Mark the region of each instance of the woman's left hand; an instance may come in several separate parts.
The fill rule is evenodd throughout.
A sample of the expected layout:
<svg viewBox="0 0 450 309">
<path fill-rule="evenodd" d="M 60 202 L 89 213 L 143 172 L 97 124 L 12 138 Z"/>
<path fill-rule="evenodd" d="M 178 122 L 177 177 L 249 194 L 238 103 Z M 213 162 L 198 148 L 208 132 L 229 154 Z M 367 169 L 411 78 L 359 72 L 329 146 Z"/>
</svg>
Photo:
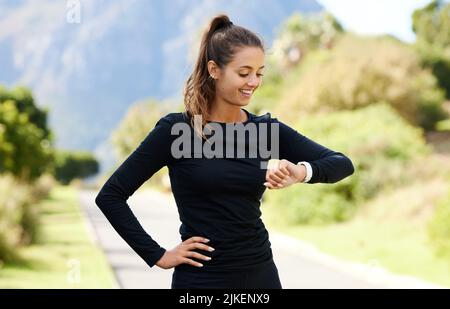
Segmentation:
<svg viewBox="0 0 450 309">
<path fill-rule="evenodd" d="M 280 160 L 273 159 L 269 161 L 266 174 L 266 181 L 264 184 L 267 188 L 272 189 L 278 189 L 285 188 L 295 183 L 302 181 L 306 176 L 306 168 L 302 165 L 297 165 L 289 161 L 284 159 Z"/>
</svg>

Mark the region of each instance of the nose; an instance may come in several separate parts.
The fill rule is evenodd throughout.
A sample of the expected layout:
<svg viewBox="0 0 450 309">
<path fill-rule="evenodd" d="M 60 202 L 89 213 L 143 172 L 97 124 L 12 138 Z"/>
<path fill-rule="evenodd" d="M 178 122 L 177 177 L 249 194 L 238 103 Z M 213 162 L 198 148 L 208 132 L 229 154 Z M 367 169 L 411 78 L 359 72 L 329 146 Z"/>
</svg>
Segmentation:
<svg viewBox="0 0 450 309">
<path fill-rule="evenodd" d="M 260 81 L 260 78 L 256 76 L 252 76 L 248 82 L 247 81 L 247 85 L 250 87 L 254 87 L 253 88 L 258 86 Z"/>
</svg>

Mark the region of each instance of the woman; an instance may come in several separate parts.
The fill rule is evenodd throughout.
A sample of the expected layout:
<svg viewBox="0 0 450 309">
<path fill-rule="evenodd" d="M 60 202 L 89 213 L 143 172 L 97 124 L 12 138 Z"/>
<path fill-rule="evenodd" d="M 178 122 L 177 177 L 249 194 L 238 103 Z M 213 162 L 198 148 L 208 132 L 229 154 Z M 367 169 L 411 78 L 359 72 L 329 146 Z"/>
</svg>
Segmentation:
<svg viewBox="0 0 450 309">
<path fill-rule="evenodd" d="M 260 202 L 265 189 L 281 189 L 297 183 L 334 183 L 352 174 L 354 170 L 351 160 L 341 153 L 333 151 L 314 142 L 270 115 L 257 116 L 242 108 L 249 104 L 252 94 L 261 84 L 264 66 L 264 46 L 259 37 L 247 29 L 233 24 L 225 14 L 213 18 L 203 36 L 197 62 L 185 88 L 185 113 L 171 113 L 161 118 L 140 145 L 122 164 L 105 183 L 96 199 L 96 203 L 118 233 L 150 267 L 156 265 L 164 269 L 174 268 L 171 288 L 282 288 L 276 267 L 274 263 L 268 233 L 261 219 Z M 125 201 L 147 180 L 163 166 L 168 166 L 172 189 L 182 224 L 179 231 L 183 242 L 171 250 L 164 249 L 145 232 Z M 213 132 L 246 125 L 256 128 L 249 140 L 236 140 L 226 132 L 218 140 Z M 266 165 L 268 157 L 262 154 L 250 155 L 248 149 L 266 139 L 270 131 L 269 145 L 272 152 L 270 158 L 274 164 Z M 187 143 L 180 148 L 179 124 L 189 128 L 191 135 L 185 133 L 181 141 Z M 216 157 L 209 155 L 222 147 L 224 141 L 227 146 L 232 146 L 231 153 L 228 148 Z M 195 139 L 200 147 L 192 149 Z"/>
</svg>

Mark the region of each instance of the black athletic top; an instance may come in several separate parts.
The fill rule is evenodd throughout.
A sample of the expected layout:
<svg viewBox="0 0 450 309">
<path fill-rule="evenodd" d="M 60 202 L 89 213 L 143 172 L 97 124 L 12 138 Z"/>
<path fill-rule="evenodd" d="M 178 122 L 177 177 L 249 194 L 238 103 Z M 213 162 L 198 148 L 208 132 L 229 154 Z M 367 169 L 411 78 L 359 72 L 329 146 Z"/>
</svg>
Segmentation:
<svg viewBox="0 0 450 309">
<path fill-rule="evenodd" d="M 248 269 L 271 260 L 272 254 L 268 233 L 261 219 L 260 202 L 266 188 L 263 184 L 265 180 L 266 170 L 261 167 L 261 162 L 267 162 L 267 156 L 262 157 L 258 151 L 257 157 L 221 157 L 209 158 L 195 150 L 192 143 L 189 157 L 174 156 L 171 150 L 172 144 L 180 135 L 170 133 L 172 126 L 177 123 L 189 124 L 189 117 L 184 113 L 169 113 L 158 121 L 155 126 L 137 148 L 118 168 L 105 183 L 96 197 L 95 202 L 118 233 L 141 258 L 151 267 L 161 258 L 165 250 L 146 233 L 130 209 L 127 200 L 143 183 L 164 166 L 168 166 L 172 190 L 177 206 L 181 223 L 179 231 L 183 241 L 193 236 L 201 236 L 210 239 L 209 245 L 216 249 L 212 253 L 201 250 L 195 250 L 213 259 L 209 261 L 197 260 L 205 266 L 201 268 L 182 263 L 178 268 L 203 271 Z M 247 113 L 248 119 L 240 125 L 255 123 L 259 131 L 260 124 L 265 123 L 271 133 L 269 124 L 277 124 L 279 129 L 279 159 L 286 159 L 295 164 L 301 161 L 308 161 L 313 169 L 312 177 L 308 183 L 334 183 L 352 174 L 354 170 L 351 160 L 342 153 L 333 151 L 311 140 L 270 115 L 257 116 L 243 109 Z M 229 124 L 218 122 L 208 122 L 212 125 L 220 126 L 225 129 Z M 244 143 L 247 148 L 256 141 L 247 139 Z M 195 136 L 193 128 L 189 126 L 193 141 Z M 239 138 L 232 140 L 234 146 L 238 146 Z M 227 143 L 227 135 L 223 134 L 222 142 Z"/>
</svg>

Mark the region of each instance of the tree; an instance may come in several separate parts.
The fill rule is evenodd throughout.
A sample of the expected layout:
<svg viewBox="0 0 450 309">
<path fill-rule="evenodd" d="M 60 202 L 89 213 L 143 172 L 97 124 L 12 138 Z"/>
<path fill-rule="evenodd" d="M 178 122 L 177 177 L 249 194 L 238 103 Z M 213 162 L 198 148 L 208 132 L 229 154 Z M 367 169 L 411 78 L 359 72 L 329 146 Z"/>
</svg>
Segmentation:
<svg viewBox="0 0 450 309">
<path fill-rule="evenodd" d="M 165 112 L 168 112 L 169 108 L 165 105 L 152 100 L 139 102 L 130 107 L 125 116 L 120 123 L 117 129 L 112 133 L 111 138 L 112 142 L 115 147 L 116 153 L 121 161 L 130 155 L 130 154 L 139 144 L 155 125 L 158 120 L 162 117 Z"/>
<path fill-rule="evenodd" d="M 170 111 L 174 112 L 182 108 L 175 102 L 168 101 L 166 102 L 158 102 L 151 100 L 146 100 L 148 101 L 139 102 L 131 106 L 125 116 L 111 136 L 111 139 L 114 146 L 120 162 L 123 162 L 139 145 L 155 126 L 158 120 Z M 149 184 L 158 186 L 162 186 L 167 190 L 167 169 L 163 168 L 158 172 L 153 175 L 149 181 Z"/>
<path fill-rule="evenodd" d="M 448 49 L 450 46 L 450 3 L 445 3 L 441 1 L 434 0 L 423 8 L 414 11 L 412 18 L 413 22 L 413 30 L 417 37 L 417 42 L 439 47 L 443 49 Z"/>
<path fill-rule="evenodd" d="M 413 50 L 404 44 L 391 38 L 363 38 L 348 34 L 343 36 L 332 50 L 328 51 L 318 60 L 312 56 L 314 60 L 311 64 L 307 59 L 301 76 L 281 90 L 284 94 L 278 107 L 278 113 L 288 120 L 293 121 L 304 113 L 310 113 L 329 112 L 347 109 L 357 109 L 379 101 L 386 101 L 395 108 L 397 112 L 414 125 L 419 125 L 427 129 L 433 129 L 436 122 L 446 118 L 446 114 L 442 108 L 444 98 L 434 76 L 420 66 L 420 60 Z"/>
<path fill-rule="evenodd" d="M 71 181 L 76 178 L 85 178 L 98 173 L 99 168 L 99 164 L 98 162 L 91 153 L 83 151 L 66 151 L 60 150 L 56 152 L 55 159 L 55 178 L 63 184 L 67 184 Z"/>
<path fill-rule="evenodd" d="M 21 113 L 28 115 L 29 122 L 33 123 L 35 126 L 43 131 L 43 138 L 50 139 L 51 132 L 47 125 L 47 119 L 48 109 L 44 108 L 45 109 L 38 108 L 35 103 L 35 101 L 30 90 L 24 87 L 18 87 L 8 90 L 0 85 L 0 103 L 10 100 L 14 101 L 17 109 Z"/>
<path fill-rule="evenodd" d="M 309 51 L 320 49 L 331 49 L 335 41 L 339 34 L 343 32 L 343 28 L 335 18 L 330 13 L 322 13 L 307 15 L 296 12 L 280 27 L 279 34 L 274 41 L 271 54 L 272 53 L 274 60 L 285 68 L 292 67 L 302 60 Z"/>
<path fill-rule="evenodd" d="M 306 15 L 296 12 L 287 19 L 280 27 L 277 31 L 278 33 L 270 49 L 267 54 L 265 76 L 261 87 L 255 94 L 254 102 L 249 107 L 250 111 L 257 114 L 264 113 L 272 109 L 280 99 L 279 95 L 281 86 L 285 79 L 286 75 L 297 69 L 301 64 L 308 54 L 313 53 L 318 50 L 327 50 L 333 47 L 337 39 L 344 31 L 342 27 L 336 19 L 330 13 L 316 13 Z"/>
<path fill-rule="evenodd" d="M 433 1 L 421 9 L 415 10 L 412 17 L 413 23 L 413 30 L 416 34 L 416 41 L 415 46 L 422 58 L 423 64 L 431 69 L 438 80 L 440 86 L 445 90 L 447 99 L 450 99 L 450 3 L 445 3 L 442 1 Z"/>
<path fill-rule="evenodd" d="M 8 91 L 4 88 L 0 88 L 0 173 L 6 172 L 10 172 L 15 176 L 25 180 L 34 180 L 42 174 L 50 170 L 53 158 L 52 138 L 52 134 L 46 123 L 46 111 L 42 111 L 34 104 L 34 100 L 30 91 L 23 88 L 18 88 Z"/>
</svg>

